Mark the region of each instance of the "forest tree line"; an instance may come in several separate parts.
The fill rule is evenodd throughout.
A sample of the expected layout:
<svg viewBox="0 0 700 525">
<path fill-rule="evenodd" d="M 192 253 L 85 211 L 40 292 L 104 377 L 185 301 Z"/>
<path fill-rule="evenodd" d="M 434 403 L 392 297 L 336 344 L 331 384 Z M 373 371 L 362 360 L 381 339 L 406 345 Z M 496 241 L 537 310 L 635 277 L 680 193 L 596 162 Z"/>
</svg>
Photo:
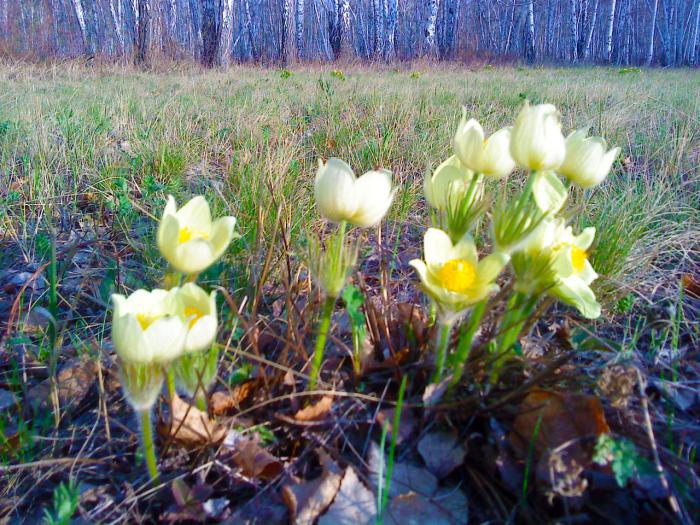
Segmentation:
<svg viewBox="0 0 700 525">
<path fill-rule="evenodd" d="M 621 65 L 697 65 L 700 61 L 700 0 L 0 0 L 0 52 L 45 58 L 57 56 L 110 56 L 145 62 L 156 57 L 198 60 L 208 66 L 242 62 L 286 63 L 291 60 L 333 60 L 343 56 L 377 61 L 408 60 L 425 56 L 448 60 L 514 60 L 532 63 L 609 63 Z"/>
</svg>

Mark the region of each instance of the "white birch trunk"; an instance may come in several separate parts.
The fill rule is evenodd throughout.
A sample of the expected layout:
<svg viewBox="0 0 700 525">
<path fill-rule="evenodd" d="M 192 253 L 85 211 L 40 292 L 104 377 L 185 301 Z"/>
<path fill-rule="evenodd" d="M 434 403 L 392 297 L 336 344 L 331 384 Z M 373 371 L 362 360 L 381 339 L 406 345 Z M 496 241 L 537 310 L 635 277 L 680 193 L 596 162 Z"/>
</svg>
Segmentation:
<svg viewBox="0 0 700 525">
<path fill-rule="evenodd" d="M 218 54 L 219 52 L 218 61 L 221 65 L 225 66 L 230 64 L 231 54 L 231 50 L 233 39 L 233 16 L 234 0 L 223 0 L 222 3 L 221 26 Z"/>
<path fill-rule="evenodd" d="M 527 7 L 527 51 L 526 51 L 528 62 L 534 62 L 536 58 L 535 45 L 535 31 L 534 8 L 534 0 L 529 0 Z"/>
<path fill-rule="evenodd" d="M 428 54 L 437 57 L 438 55 L 436 35 L 436 25 L 439 6 L 439 0 L 428 0 L 428 17 L 425 32 L 425 44 Z"/>
<path fill-rule="evenodd" d="M 84 12 L 81 0 L 73 0 L 73 4 L 76 17 L 77 18 L 81 34 L 83 45 L 83 51 L 89 51 L 89 46 L 85 19 Z"/>
<path fill-rule="evenodd" d="M 607 23 L 607 33 L 605 49 L 605 57 L 608 62 L 611 62 L 612 58 L 612 53 L 613 35 L 616 3 L 616 0 L 611 0 Z"/>
<path fill-rule="evenodd" d="M 305 0 L 295 0 L 296 7 L 295 10 L 295 41 L 297 58 L 302 58 L 304 55 L 303 51 L 304 35 L 304 8 Z"/>
<path fill-rule="evenodd" d="M 696 9 L 693 35 L 691 41 L 691 46 L 690 50 L 689 61 L 691 65 L 696 65 L 698 43 L 700 30 L 700 2 L 696 2 Z"/>
<path fill-rule="evenodd" d="M 583 55 L 584 60 L 588 59 L 591 53 L 591 47 L 592 39 L 596 24 L 599 4 L 599 0 L 595 0 L 593 11 L 586 39 L 584 46 Z"/>
<path fill-rule="evenodd" d="M 649 40 L 648 47 L 646 52 L 645 63 L 647 66 L 651 65 L 653 59 L 654 53 L 654 41 L 657 15 L 658 11 L 658 0 L 652 0 L 653 4 L 649 32 Z"/>
<path fill-rule="evenodd" d="M 569 21 L 569 30 L 571 42 L 570 43 L 570 54 L 571 62 L 575 64 L 578 60 L 578 38 L 577 15 L 577 4 L 576 0 L 570 0 L 569 3 L 570 14 Z"/>
</svg>

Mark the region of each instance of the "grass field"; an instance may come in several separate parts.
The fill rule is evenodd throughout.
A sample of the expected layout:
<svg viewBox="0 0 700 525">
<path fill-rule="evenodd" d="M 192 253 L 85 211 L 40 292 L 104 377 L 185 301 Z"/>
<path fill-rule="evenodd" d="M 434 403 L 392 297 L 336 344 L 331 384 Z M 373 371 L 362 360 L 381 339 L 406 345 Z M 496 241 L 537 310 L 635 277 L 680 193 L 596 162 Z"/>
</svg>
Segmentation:
<svg viewBox="0 0 700 525">
<path fill-rule="evenodd" d="M 658 378 L 697 387 L 698 369 L 665 362 L 659 355 L 684 348 L 686 364 L 698 356 L 697 300 L 679 291 L 681 280 L 696 288 L 700 269 L 700 74 L 693 70 L 483 68 L 475 70 L 417 64 L 399 69 L 281 70 L 241 67 L 211 72 L 183 67 L 161 72 L 142 72 L 110 66 L 86 67 L 67 62 L 56 66 L 0 65 L 0 286 L 1 388 L 16 400 L 0 409 L 0 519 L 35 521 L 58 483 L 77 478 L 94 499 L 81 502 L 81 516 L 102 523 L 127 522 L 143 515 L 155 520 L 172 502 L 149 491 L 141 472 L 131 468 L 137 444 L 117 388 L 110 387 L 109 296 L 157 282 L 164 266 L 153 241 L 156 222 L 169 193 L 182 203 L 194 194 L 205 194 L 216 213 L 234 214 L 241 237 L 223 259 L 202 276 L 202 282 L 222 285 L 235 297 L 257 337 L 279 328 L 286 292 L 305 283 L 304 269 L 297 262 L 306 230 L 322 228 L 313 204 L 313 180 L 318 159 L 341 157 L 359 173 L 378 167 L 389 168 L 399 189 L 382 242 L 372 233 L 368 250 L 389 260 L 390 280 L 413 279 L 405 254 L 420 251 L 418 230 L 427 223 L 422 194 L 423 177 L 450 154 L 450 142 L 463 107 L 490 133 L 512 121 L 525 100 L 554 103 L 561 112 L 565 131 L 587 126 L 623 151 L 607 181 L 597 189 L 573 192 L 578 227 L 597 226 L 599 246 L 590 257 L 601 278 L 596 285 L 604 305 L 603 319 L 585 326 L 611 343 L 604 353 L 593 347 L 576 365 L 588 379 L 561 383 L 590 392 L 607 364 L 636 363 L 651 383 Z M 664 466 L 670 471 L 684 508 L 691 508 L 698 474 L 695 456 L 699 402 L 682 412 L 661 401 L 651 408 Z M 30 392 L 56 369 L 81 356 L 99 363 L 98 383 L 79 407 L 28 416 L 27 406 L 49 406 Z M 544 516 L 565 515 L 531 494 L 527 502 L 503 489 L 504 484 L 475 475 L 461 480 L 470 486 L 477 478 L 492 490 L 465 489 L 472 508 L 480 503 L 494 511 L 472 511 L 475 518 L 541 523 Z M 215 451 L 198 450 L 187 463 L 177 451 L 169 451 L 167 470 L 194 485 L 198 468 L 220 498 L 224 492 L 215 475 Z M 254 423 L 267 429 L 279 455 L 301 461 L 290 434 L 303 441 L 304 451 L 323 438 L 302 440 L 299 428 L 288 432 L 279 418 L 265 422 L 257 415 Z M 622 421 L 615 429 L 652 457 L 644 431 L 627 431 L 631 423 Z M 220 374 L 229 386 L 231 374 L 249 361 L 237 354 L 222 358 Z M 252 485 L 233 483 L 240 502 L 253 496 Z M 106 482 L 100 464 L 107 462 L 115 469 L 114 479 Z M 492 185 L 493 194 L 509 191 L 515 180 Z M 313 329 L 313 318 L 305 309 L 300 321 L 306 331 Z M 279 348 L 267 354 L 254 344 L 257 358 L 279 356 Z M 285 347 L 281 367 L 294 367 Z M 417 300 L 403 295 L 395 301 Z"/>
</svg>

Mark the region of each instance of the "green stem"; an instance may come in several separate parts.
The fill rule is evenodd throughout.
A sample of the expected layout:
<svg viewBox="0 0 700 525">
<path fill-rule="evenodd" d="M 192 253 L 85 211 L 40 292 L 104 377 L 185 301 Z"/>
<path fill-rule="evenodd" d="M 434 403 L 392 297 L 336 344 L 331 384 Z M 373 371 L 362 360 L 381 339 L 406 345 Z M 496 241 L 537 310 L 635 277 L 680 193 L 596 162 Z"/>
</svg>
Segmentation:
<svg viewBox="0 0 700 525">
<path fill-rule="evenodd" d="M 360 330 L 353 323 L 352 327 L 353 349 L 353 367 L 356 378 L 359 378 L 361 374 L 361 349 Z"/>
<path fill-rule="evenodd" d="M 158 472 L 156 455 L 153 440 L 151 416 L 151 409 L 141 411 L 139 415 L 140 417 L 141 433 L 143 452 L 145 457 L 146 463 L 150 478 L 153 484 L 158 484 Z"/>
<path fill-rule="evenodd" d="M 456 354 L 452 364 L 453 378 L 450 385 L 450 388 L 454 387 L 460 380 L 471 350 L 473 339 L 479 326 L 486 308 L 487 301 L 483 301 L 475 306 L 469 318 L 468 322 L 464 325 L 460 336 Z"/>
<path fill-rule="evenodd" d="M 407 376 L 404 374 L 399 390 L 396 408 L 394 414 L 389 453 L 386 468 L 385 480 L 382 494 L 380 510 L 379 514 L 383 517 L 385 511 L 388 503 L 389 492 L 394 463 L 396 444 L 398 437 L 402 407 L 407 383 Z"/>
<path fill-rule="evenodd" d="M 334 307 L 336 301 L 336 297 L 327 296 L 325 300 L 318 335 L 316 342 L 309 385 L 309 390 L 314 390 L 318 381 L 328 334 L 330 326 L 331 318 Z"/>
<path fill-rule="evenodd" d="M 208 409 L 206 398 L 204 394 L 200 393 L 201 391 L 202 390 L 198 389 L 199 390 L 195 397 L 195 400 L 197 408 L 203 412 L 207 413 Z"/>
<path fill-rule="evenodd" d="M 503 364 L 511 354 L 511 350 L 517 341 L 522 331 L 524 325 L 531 313 L 537 301 L 536 297 L 530 297 L 520 292 L 516 292 L 511 297 L 508 304 L 508 309 L 501 323 L 501 328 L 502 332 L 498 339 L 497 349 L 496 351 L 499 356 L 494 364 L 490 377 L 490 382 L 492 385 L 496 383 L 499 377 L 501 368 Z"/>
<path fill-rule="evenodd" d="M 452 322 L 444 322 L 440 321 L 440 325 L 438 328 L 438 334 L 437 351 L 436 368 L 432 380 L 433 383 L 439 383 L 442 379 L 447 358 L 447 353 L 451 330 L 452 326 Z"/>
<path fill-rule="evenodd" d="M 166 383 L 167 387 L 168 397 L 171 402 L 175 398 L 176 392 L 175 375 L 173 367 L 169 366 L 166 371 Z"/>
</svg>

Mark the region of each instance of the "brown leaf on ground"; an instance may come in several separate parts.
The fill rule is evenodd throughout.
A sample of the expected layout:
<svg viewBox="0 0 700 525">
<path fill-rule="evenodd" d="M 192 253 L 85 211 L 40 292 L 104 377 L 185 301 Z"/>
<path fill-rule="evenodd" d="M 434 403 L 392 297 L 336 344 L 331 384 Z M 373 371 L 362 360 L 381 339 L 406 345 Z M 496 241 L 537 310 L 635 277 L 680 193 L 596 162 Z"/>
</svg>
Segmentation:
<svg viewBox="0 0 700 525">
<path fill-rule="evenodd" d="M 689 273 L 687 273 L 682 276 L 682 282 L 685 293 L 694 298 L 700 299 L 700 279 L 694 275 Z"/>
<path fill-rule="evenodd" d="M 265 449 L 258 444 L 256 440 L 243 435 L 236 430 L 232 430 L 227 435 L 222 446 L 233 451 L 233 459 L 235 463 L 241 470 L 244 475 L 250 478 L 259 478 L 265 480 L 271 480 L 280 474 L 284 468 L 282 462 Z"/>
<path fill-rule="evenodd" d="M 347 467 L 339 491 L 328 511 L 320 519 L 317 525 L 357 525 L 374 524 L 376 515 L 376 509 L 375 496 L 360 480 L 352 467 Z"/>
<path fill-rule="evenodd" d="M 432 432 L 423 436 L 418 444 L 418 451 L 425 462 L 428 469 L 432 473 L 440 480 L 450 474 L 453 470 L 462 464 L 467 451 L 462 444 L 458 442 L 458 437 L 456 432 Z"/>
<path fill-rule="evenodd" d="M 323 467 L 323 472 L 320 477 L 308 482 L 298 482 L 294 481 L 285 485 L 282 489 L 283 498 L 288 508 L 292 522 L 296 525 L 312 525 L 319 516 L 327 509 L 338 493 L 341 484 L 342 472 L 338 466 L 323 450 L 319 449 L 318 453 Z"/>
<path fill-rule="evenodd" d="M 529 393 L 521 404 L 511 432 L 510 439 L 516 453 L 522 459 L 526 458 L 531 442 L 537 462 L 536 472 L 538 479 L 548 481 L 554 493 L 567 497 L 579 497 L 586 488 L 585 480 L 581 476 L 583 472 L 591 463 L 593 445 L 597 436 L 610 431 L 599 399 L 594 396 L 551 392 L 536 390 Z"/>
<path fill-rule="evenodd" d="M 198 446 L 218 443 L 226 436 L 226 429 L 213 420 L 204 412 L 182 400 L 179 396 L 175 395 L 172 401 L 172 420 L 170 424 L 166 423 L 159 424 L 158 429 L 159 433 L 165 437 L 169 435 L 179 443 L 186 446 Z"/>
<path fill-rule="evenodd" d="M 209 409 L 212 415 L 227 415 L 240 410 L 240 405 L 249 399 L 255 391 L 258 382 L 254 380 L 248 381 L 236 387 L 231 391 L 218 391 L 213 393 L 209 401 Z"/>
<path fill-rule="evenodd" d="M 594 437 L 610 432 L 599 398 L 594 396 L 560 393 L 536 390 L 529 393 L 520 405 L 511 436 L 511 441 L 515 449 L 522 457 L 526 456 L 530 442 L 534 437 L 534 450 L 538 455 L 572 441 L 572 447 L 580 446 L 581 438 Z"/>
<path fill-rule="evenodd" d="M 333 396 L 324 396 L 319 401 L 300 410 L 294 415 L 295 420 L 307 422 L 320 420 L 325 417 L 332 408 L 333 400 Z"/>
<path fill-rule="evenodd" d="M 77 408 L 87 394 L 97 378 L 97 365 L 94 361 L 87 358 L 75 358 L 68 361 L 59 371 L 56 378 L 57 382 L 58 400 L 62 410 L 69 412 Z M 27 399 L 31 407 L 36 410 L 51 407 L 50 399 L 51 393 L 50 381 L 46 380 L 33 387 L 28 393 Z"/>
</svg>

